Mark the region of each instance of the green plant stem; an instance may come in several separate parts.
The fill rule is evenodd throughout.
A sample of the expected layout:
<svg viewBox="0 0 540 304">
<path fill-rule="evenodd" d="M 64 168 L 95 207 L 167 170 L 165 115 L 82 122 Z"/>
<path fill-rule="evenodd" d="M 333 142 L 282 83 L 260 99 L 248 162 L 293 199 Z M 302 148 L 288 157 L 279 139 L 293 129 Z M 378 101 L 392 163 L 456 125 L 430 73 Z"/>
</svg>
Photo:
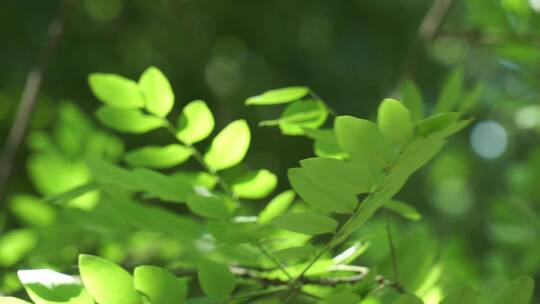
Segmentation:
<svg viewBox="0 0 540 304">
<path fill-rule="evenodd" d="M 386 230 L 391 258 L 394 278 L 395 283 L 399 286 L 399 275 L 397 263 L 397 258 L 395 248 L 393 242 L 392 234 L 388 212 L 389 211 L 385 211 L 384 213 Z"/>
</svg>

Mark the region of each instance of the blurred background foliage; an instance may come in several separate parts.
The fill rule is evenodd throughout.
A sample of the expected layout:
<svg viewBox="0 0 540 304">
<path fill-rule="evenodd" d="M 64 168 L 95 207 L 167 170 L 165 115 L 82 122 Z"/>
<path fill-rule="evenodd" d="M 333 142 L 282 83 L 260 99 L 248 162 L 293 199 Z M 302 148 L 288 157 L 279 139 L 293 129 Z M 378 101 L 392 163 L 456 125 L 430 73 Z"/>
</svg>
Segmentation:
<svg viewBox="0 0 540 304">
<path fill-rule="evenodd" d="M 475 107 L 470 111 L 476 122 L 452 139 L 442 154 L 408 184 L 398 196 L 422 212 L 422 220 L 413 223 L 392 216 L 401 272 L 412 284 L 407 288 L 436 301 L 458 282 L 493 291 L 518 274 L 530 274 L 540 283 L 540 147 L 537 143 L 540 135 L 540 0 L 472 0 L 468 1 L 388 0 L 331 1 L 313 0 L 286 1 L 133 0 L 75 0 L 67 12 L 63 39 L 51 62 L 14 169 L 0 204 L 0 290 L 9 294 L 20 288 L 12 270 L 50 266 L 69 268 L 78 252 L 95 252 L 113 260 L 136 264 L 155 251 L 163 260 L 184 250 L 175 240 L 160 239 L 158 248 L 148 241 L 157 236 L 128 233 L 114 237 L 92 227 L 92 219 L 84 219 L 78 210 L 92 208 L 99 198 L 92 192 L 69 203 L 75 208 L 58 210 L 39 199 L 88 182 L 89 174 L 83 159 L 95 156 L 117 162 L 125 150 L 151 143 L 164 144 L 171 138 L 162 130 L 142 137 L 114 134 L 99 127 L 92 114 L 98 105 L 87 86 L 87 75 L 93 72 L 111 72 L 135 79 L 148 65 L 156 65 L 170 78 L 178 105 L 196 99 L 205 99 L 215 114 L 219 128 L 235 118 L 247 118 L 255 136 L 246 162 L 256 168 L 263 165 L 280 175 L 279 190 L 287 190 L 286 170 L 313 153 L 311 141 L 302 137 L 282 136 L 277 128 L 256 127 L 257 122 L 279 116 L 279 107 L 244 107 L 245 98 L 275 87 L 298 85 L 310 86 L 338 113 L 372 118 L 382 97 L 400 97 L 400 86 L 406 78 L 414 81 L 431 107 L 453 69 L 463 67 L 466 92 L 478 86 Z M 3 145 L 13 121 L 27 74 L 47 41 L 48 26 L 61 1 L 35 1 L 3 0 L 0 4 L 0 38 L 0 137 Z M 359 258 L 360 263 L 379 265 L 381 271 L 391 271 L 383 221 L 374 219 L 358 233 L 359 243 L 369 249 Z M 451 2 L 451 8 L 440 18 L 441 26 L 430 36 L 420 30 L 430 7 L 437 2 Z"/>
</svg>

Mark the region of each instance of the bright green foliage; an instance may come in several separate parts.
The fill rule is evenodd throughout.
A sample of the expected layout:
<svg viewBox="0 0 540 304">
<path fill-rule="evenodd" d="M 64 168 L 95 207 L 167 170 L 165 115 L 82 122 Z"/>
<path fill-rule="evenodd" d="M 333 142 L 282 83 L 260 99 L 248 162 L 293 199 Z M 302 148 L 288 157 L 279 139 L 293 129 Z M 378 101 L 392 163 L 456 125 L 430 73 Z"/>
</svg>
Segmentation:
<svg viewBox="0 0 540 304">
<path fill-rule="evenodd" d="M 301 246 L 288 248 L 272 252 L 272 255 L 276 258 L 280 260 L 288 260 L 292 259 L 305 258 L 310 256 L 315 253 L 315 248 L 309 245 L 304 245 L 306 246 Z"/>
<path fill-rule="evenodd" d="M 228 208 L 226 204 L 222 198 L 216 195 L 209 192 L 205 189 L 200 188 L 196 192 L 188 194 L 187 200 L 187 204 L 190 210 L 194 213 L 201 216 L 210 218 L 221 219 L 228 217 L 229 213 Z"/>
<path fill-rule="evenodd" d="M 198 279 L 201 287 L 206 294 L 210 296 L 223 297 L 228 296 L 234 289 L 236 285 L 236 280 L 234 276 L 228 268 L 224 265 L 211 261 L 203 261 L 199 264 L 198 271 Z"/>
<path fill-rule="evenodd" d="M 155 146 L 149 146 L 130 151 L 125 156 L 125 161 L 130 165 L 134 167 L 141 166 L 139 167 L 160 168 L 169 168 L 181 164 L 191 157 L 192 153 L 192 149 L 178 144 L 173 144 L 161 147 Z"/>
<path fill-rule="evenodd" d="M 145 108 L 151 113 L 164 118 L 172 109 L 174 104 L 174 94 L 167 78 L 157 67 L 150 67 L 144 71 L 139 80 L 140 88 L 145 98 Z"/>
<path fill-rule="evenodd" d="M 75 304 L 94 304 L 93 300 L 80 283 L 79 281 L 67 275 L 55 272 L 51 270 L 25 270 L 18 273 L 20 279 L 24 286 L 27 293 L 34 303 L 39 304 L 54 304 L 58 303 Z"/>
<path fill-rule="evenodd" d="M 104 103 L 114 108 L 129 109 L 133 109 L 142 108 L 145 104 L 143 96 L 136 82 L 118 75 L 101 73 L 94 73 L 89 76 L 88 81 L 94 95 Z"/>
<path fill-rule="evenodd" d="M 463 88 L 463 78 L 464 76 L 463 69 L 457 67 L 452 73 L 445 82 L 440 94 L 436 107 L 435 112 L 439 113 L 442 112 L 447 112 L 453 109 L 458 102 L 461 96 Z"/>
<path fill-rule="evenodd" d="M 246 174 L 236 179 L 232 182 L 232 190 L 239 198 L 258 199 L 263 198 L 270 194 L 277 186 L 277 176 L 268 170 L 263 169 L 261 170 L 253 171 Z"/>
<path fill-rule="evenodd" d="M 135 289 L 146 296 L 151 303 L 168 304 L 179 304 L 183 303 L 187 295 L 187 287 L 185 282 L 180 280 L 176 277 L 166 270 L 159 267 L 151 266 L 140 266 L 135 268 L 133 276 Z"/>
<path fill-rule="evenodd" d="M 309 88 L 305 87 L 287 87 L 289 88 L 284 88 L 272 90 L 266 92 L 260 95 L 255 96 L 251 97 L 246 100 L 246 105 L 268 105 L 288 103 L 302 98 L 309 93 Z"/>
<path fill-rule="evenodd" d="M 122 268 L 107 260 L 98 257 L 87 255 L 81 255 L 79 258 L 79 269 L 81 277 L 85 287 L 93 298 L 100 304 L 139 304 L 141 301 L 140 295 L 136 292 L 131 275 Z"/>
<path fill-rule="evenodd" d="M 352 292 L 348 291 L 343 291 L 334 294 L 324 300 L 322 303 L 326 304 L 343 303 L 348 303 L 355 304 L 360 302 L 361 298 L 360 296 Z"/>
<path fill-rule="evenodd" d="M 31 303 L 12 297 L 0 297 L 0 304 L 31 304 Z"/>
<path fill-rule="evenodd" d="M 212 113 L 204 101 L 200 100 L 196 100 L 191 102 L 184 107 L 180 116 L 178 119 L 178 131 L 176 135 L 179 140 L 187 144 L 192 144 L 205 139 L 210 135 L 214 128 L 214 118 Z"/>
<path fill-rule="evenodd" d="M 96 114 L 99 121 L 105 125 L 117 131 L 129 133 L 137 133 L 135 134 L 145 133 L 163 126 L 164 122 L 161 118 L 147 115 L 137 109 L 129 109 L 117 108 L 106 106 L 104 106 L 99 108 Z"/>
<path fill-rule="evenodd" d="M 395 258 L 400 270 L 399 282 L 394 282 L 388 271 L 393 263 L 380 244 L 379 210 L 385 208 L 409 220 L 419 220 L 422 216 L 415 208 L 394 198 L 410 177 L 438 154 L 444 146 L 448 137 L 469 124 L 456 109 L 472 109 L 481 89 L 474 88 L 462 98 L 462 77 L 456 72 L 445 87 L 435 115 L 426 117 L 423 96 L 413 83 L 407 81 L 402 88 L 403 102 L 385 98 L 378 108 L 377 122 L 350 116 L 330 117 L 330 108 L 306 87 L 296 87 L 273 90 L 246 100 L 247 104 L 260 105 L 286 104 L 279 119 L 260 123 L 279 127 L 282 134 L 304 136 L 314 141 L 314 155 L 298 161 L 299 168 L 278 168 L 287 174 L 291 190 L 282 192 L 268 201 L 262 201 L 278 187 L 278 175 L 265 169 L 254 169 L 244 161 L 251 142 L 251 132 L 246 121 L 240 118 L 228 124 L 210 141 L 206 153 L 201 153 L 198 143 L 209 138 L 214 129 L 214 117 L 205 102 L 198 100 L 176 106 L 181 113 L 176 126 L 165 118 L 175 107 L 174 94 L 166 77 L 157 68 L 150 68 L 143 73 L 138 84 L 119 76 L 98 74 L 90 77 L 92 91 L 106 104 L 95 114 L 104 125 L 122 132 L 143 133 L 160 128 L 162 133 L 155 132 L 159 145 L 149 143 L 122 156 L 121 143 L 108 154 L 81 152 L 87 162 L 48 156 L 31 167 L 43 177 L 55 167 L 47 163 L 62 163 L 67 173 L 75 167 L 81 176 L 62 190 L 55 189 L 52 181 L 41 182 L 52 189 L 44 200 L 19 197 L 9 206 L 18 219 L 36 228 L 16 230 L 0 235 L 0 265 L 10 267 L 33 259 L 26 257 L 31 252 L 55 252 L 55 256 L 45 257 L 56 263 L 71 262 L 78 251 L 97 248 L 99 254 L 109 260 L 81 254 L 79 266 L 82 284 L 62 284 L 58 287 L 42 289 L 46 282 L 24 286 L 35 303 L 110 304 L 225 303 L 373 303 L 415 304 L 447 292 L 441 277 L 448 266 L 437 264 L 435 246 L 424 237 L 424 228 L 412 231 L 416 237 L 398 237 Z M 529 303 L 534 285 L 529 277 L 524 277 L 511 282 L 503 291 L 495 303 Z M 456 289 L 442 303 L 474 303 L 481 298 L 469 289 Z M 48 210 L 44 219 L 30 221 L 24 213 L 34 208 Z M 31 143 L 35 147 L 48 146 L 51 140 L 37 134 Z M 59 144 L 73 153 L 77 136 L 72 136 Z M 134 276 L 110 260 L 135 267 Z M 88 196 L 93 204 L 77 205 L 72 203 Z M 140 96 L 142 103 L 130 103 L 129 94 Z M 63 235 L 52 242 L 42 235 Z M 167 268 L 128 264 L 161 264 Z M 130 169 L 114 164 L 123 159 Z M 160 135 L 169 136 L 171 143 L 164 143 Z"/>
<path fill-rule="evenodd" d="M 207 166 L 214 171 L 226 169 L 235 165 L 242 161 L 246 154 L 250 144 L 251 136 L 250 130 L 245 120 L 236 120 L 225 127 L 213 140 L 210 147 L 204 156 L 204 160 Z"/>
<path fill-rule="evenodd" d="M 403 83 L 401 89 L 401 93 L 404 106 L 410 111 L 411 119 L 414 121 L 416 121 L 423 118 L 425 113 L 424 99 L 420 90 L 413 81 L 407 81 Z"/>
<path fill-rule="evenodd" d="M 258 221 L 262 224 L 266 224 L 270 222 L 274 218 L 284 213 L 294 201 L 296 195 L 293 190 L 289 190 L 281 193 L 272 199 L 267 205 L 261 212 L 258 217 Z"/>
<path fill-rule="evenodd" d="M 529 304 L 532 298 L 534 290 L 534 281 L 531 277 L 527 276 L 522 276 L 515 279 L 508 284 L 497 297 L 494 304 L 512 303 L 515 304 Z"/>
<path fill-rule="evenodd" d="M 423 304 L 422 300 L 421 300 L 417 297 L 415 295 L 409 294 L 408 294 L 400 296 L 395 302 L 394 300 L 393 304 Z"/>
<path fill-rule="evenodd" d="M 308 171 L 304 168 L 293 168 L 288 171 L 288 175 L 291 185 L 301 198 L 309 204 L 318 209 L 325 212 L 348 213 L 353 211 L 357 203 L 356 197 L 353 192 L 347 193 L 343 193 L 336 190 L 321 188 L 321 186 L 310 179 Z"/>
<path fill-rule="evenodd" d="M 397 149 L 388 138 L 383 137 L 376 124 L 370 121 L 349 116 L 339 116 L 335 121 L 334 125 L 338 143 L 344 151 L 348 153 L 350 157 L 359 161 L 366 163 L 370 166 L 382 167 L 387 166 L 393 161 L 396 155 Z"/>
<path fill-rule="evenodd" d="M 324 234 L 334 232 L 338 225 L 336 221 L 329 217 L 315 213 L 305 212 L 300 213 L 287 213 L 277 217 L 272 220 L 272 224 L 277 226 L 280 228 L 291 231 L 311 235 Z"/>
<path fill-rule="evenodd" d="M 416 209 L 409 205 L 403 202 L 396 200 L 391 200 L 386 203 L 385 208 L 394 212 L 410 220 L 416 221 L 421 219 L 422 216 Z"/>
<path fill-rule="evenodd" d="M 403 104 L 396 100 L 390 99 L 386 99 L 379 105 L 377 122 L 380 130 L 383 135 L 389 138 L 394 142 L 402 146 L 407 143 L 413 134 L 414 125 L 411 121 L 410 113 Z"/>
<path fill-rule="evenodd" d="M 445 297 L 441 304 L 478 304 L 477 297 L 475 290 L 469 287 L 463 287 L 453 291 Z"/>
</svg>

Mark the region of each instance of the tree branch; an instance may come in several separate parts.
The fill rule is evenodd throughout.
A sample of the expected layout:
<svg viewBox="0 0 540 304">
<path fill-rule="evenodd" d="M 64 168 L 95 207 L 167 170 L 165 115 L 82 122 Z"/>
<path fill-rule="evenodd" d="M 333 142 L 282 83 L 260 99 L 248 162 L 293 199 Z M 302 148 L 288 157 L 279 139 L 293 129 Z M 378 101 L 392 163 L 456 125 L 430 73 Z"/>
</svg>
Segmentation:
<svg viewBox="0 0 540 304">
<path fill-rule="evenodd" d="M 49 36 L 47 45 L 42 51 L 36 64 L 31 69 L 27 77 L 14 121 L 7 138 L 4 149 L 0 158 L 0 203 L 5 193 L 5 189 L 16 159 L 17 153 L 22 143 L 25 136 L 30 118 L 36 103 L 36 99 L 46 72 L 60 41 L 64 31 L 65 15 L 67 8 L 71 4 L 72 0 L 63 0 L 55 16 L 49 26 Z"/>
</svg>

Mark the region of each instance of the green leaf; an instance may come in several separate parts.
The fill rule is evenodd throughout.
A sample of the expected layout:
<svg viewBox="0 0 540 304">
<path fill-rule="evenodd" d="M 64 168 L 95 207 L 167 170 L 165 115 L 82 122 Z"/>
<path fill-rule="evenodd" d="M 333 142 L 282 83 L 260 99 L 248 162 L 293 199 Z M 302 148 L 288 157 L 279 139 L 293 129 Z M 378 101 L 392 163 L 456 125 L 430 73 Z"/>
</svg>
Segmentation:
<svg viewBox="0 0 540 304">
<path fill-rule="evenodd" d="M 392 303 L 394 304 L 423 304 L 423 301 L 414 295 L 412 294 L 404 294 L 406 295 L 401 295 L 397 300 Z"/>
<path fill-rule="evenodd" d="M 288 170 L 288 177 L 292 187 L 305 202 L 322 211 L 328 212 L 345 213 L 349 213 L 353 211 L 357 204 L 357 199 L 353 192 L 349 193 L 345 193 L 330 189 L 322 188 L 311 180 L 306 169 L 300 168 L 293 168 Z"/>
<path fill-rule="evenodd" d="M 245 156 L 249 147 L 251 137 L 250 130 L 245 120 L 236 120 L 225 127 L 213 140 L 210 147 L 204 156 L 204 161 L 212 170 L 217 171 L 231 167 L 241 162 Z"/>
<path fill-rule="evenodd" d="M 323 125 L 328 116 L 328 111 L 325 104 L 319 100 L 300 100 L 288 105 L 282 114 L 279 120 L 279 127 L 283 134 L 288 135 L 305 135 L 305 129 L 316 129 Z"/>
<path fill-rule="evenodd" d="M 447 112 L 453 110 L 462 94 L 462 90 L 464 73 L 462 68 L 456 68 L 450 75 L 444 84 L 438 99 L 435 109 L 435 113 Z"/>
<path fill-rule="evenodd" d="M 349 154 L 354 161 L 365 163 L 382 168 L 388 166 L 394 159 L 397 154 L 397 147 L 393 145 L 391 141 L 382 135 L 376 124 L 368 120 L 361 119 L 350 116 L 341 116 L 336 118 L 335 123 L 335 129 L 337 140 L 342 149 Z"/>
<path fill-rule="evenodd" d="M 141 190 L 153 195 L 164 201 L 181 203 L 186 201 L 188 195 L 192 190 L 192 186 L 186 183 L 183 183 L 173 177 L 168 176 L 158 172 L 142 168 L 136 168 L 133 172 L 138 181 Z"/>
<path fill-rule="evenodd" d="M 414 121 L 422 119 L 425 114 L 424 101 L 422 94 L 420 90 L 413 81 L 406 81 L 401 88 L 401 92 L 403 103 L 410 112 L 411 118 Z"/>
<path fill-rule="evenodd" d="M 311 158 L 300 161 L 301 166 L 305 168 L 310 180 L 319 187 L 332 191 L 347 193 L 358 194 L 371 191 L 376 182 L 376 178 L 369 168 L 364 165 L 335 159 L 325 158 Z"/>
<path fill-rule="evenodd" d="M 0 238 L 0 267 L 9 267 L 14 265 L 25 257 L 36 245 L 38 241 L 35 233 L 29 229 L 14 229 L 7 232 L 2 231 Z"/>
<path fill-rule="evenodd" d="M 41 269 L 37 270 L 26 270 L 18 271 L 17 274 L 28 295 L 35 304 L 55 304 L 59 303 L 74 304 L 94 304 L 94 302 L 86 290 L 84 289 L 79 280 L 73 277 L 47 269 Z"/>
<path fill-rule="evenodd" d="M 309 93 L 309 88 L 305 87 L 297 86 L 299 87 L 289 87 L 271 90 L 259 95 L 248 98 L 245 103 L 247 105 L 268 105 L 288 103 L 299 99 L 305 96 Z"/>
<path fill-rule="evenodd" d="M 229 216 L 229 212 L 228 208 L 226 204 L 221 197 L 211 193 L 206 189 L 202 187 L 195 187 L 195 192 L 189 194 L 187 200 L 187 204 L 190 210 L 194 213 L 204 217 L 218 219 L 224 219 Z"/>
<path fill-rule="evenodd" d="M 403 146 L 409 141 L 413 134 L 414 125 L 411 121 L 410 113 L 402 103 L 393 99 L 384 99 L 378 109 L 378 115 L 377 120 L 378 126 L 382 134 L 394 142 Z"/>
<path fill-rule="evenodd" d="M 136 82 L 118 75 L 102 73 L 89 74 L 88 82 L 92 91 L 97 98 L 106 104 L 112 107 L 126 109 L 136 109 L 144 106 L 144 101 L 143 96 Z"/>
<path fill-rule="evenodd" d="M 360 303 L 361 299 L 361 297 L 351 291 L 344 290 L 333 294 L 328 297 L 324 299 L 323 304 L 334 304 L 339 303 L 356 304 Z"/>
<path fill-rule="evenodd" d="M 296 195 L 293 190 L 288 190 L 281 193 L 271 200 L 265 208 L 260 212 L 258 219 L 259 223 L 264 225 L 270 222 L 274 218 L 284 213 L 294 201 Z"/>
<path fill-rule="evenodd" d="M 156 67 L 149 67 L 144 71 L 139 80 L 139 85 L 141 90 L 144 94 L 146 102 L 144 107 L 151 113 L 164 118 L 172 109 L 174 105 L 174 93 L 168 80 L 164 74 Z"/>
<path fill-rule="evenodd" d="M 416 131 L 417 135 L 422 136 L 428 136 L 428 135 L 442 130 L 450 126 L 458 121 L 461 113 L 451 112 L 446 113 L 439 113 L 417 122 Z"/>
<path fill-rule="evenodd" d="M 79 269 L 81 277 L 85 287 L 92 297 L 100 304 L 141 304 L 141 299 L 134 287 L 133 280 L 129 273 L 119 266 L 107 260 L 95 256 L 87 255 L 79 255 Z"/>
<path fill-rule="evenodd" d="M 186 282 L 180 280 L 168 271 L 162 268 L 153 266 L 140 266 L 135 268 L 134 273 L 134 282 L 135 288 L 149 299 L 151 303 L 168 304 L 183 304 L 188 292 Z"/>
<path fill-rule="evenodd" d="M 261 169 L 263 170 L 252 171 L 234 180 L 231 184 L 232 191 L 240 198 L 257 199 L 263 198 L 270 194 L 277 186 L 277 176 L 273 173 L 265 169 Z"/>
<path fill-rule="evenodd" d="M 178 139 L 187 144 L 192 144 L 203 140 L 209 136 L 213 130 L 215 124 L 213 114 L 204 101 L 200 100 L 196 100 L 191 102 L 183 108 L 182 112 L 178 120 L 178 131 L 176 135 Z"/>
<path fill-rule="evenodd" d="M 485 86 L 483 83 L 478 83 L 468 92 L 467 92 L 463 98 L 462 102 L 460 103 L 458 111 L 461 113 L 468 113 L 474 110 L 480 100 L 480 98 L 483 92 L 484 92 Z"/>
<path fill-rule="evenodd" d="M 420 220 L 422 216 L 416 209 L 409 205 L 403 202 L 395 200 L 391 200 L 385 204 L 385 208 L 394 212 L 395 212 L 400 215 L 407 219 L 415 221 Z"/>
<path fill-rule="evenodd" d="M 30 304 L 32 303 L 23 300 L 12 297 L 0 297 L 0 304 Z"/>
<path fill-rule="evenodd" d="M 232 293 L 232 292 L 236 286 L 236 279 L 227 266 L 211 261 L 204 261 L 199 264 L 198 271 L 198 277 L 199 283 L 202 289 L 206 295 L 218 297 L 223 297 L 227 296 Z"/>
<path fill-rule="evenodd" d="M 155 146 L 150 146 L 144 147 L 130 151 L 125 156 L 125 161 L 130 165 L 134 167 L 141 166 L 139 167 L 160 168 L 167 168 L 176 166 L 186 161 L 192 154 L 192 149 L 178 144 L 172 144 L 170 145 L 161 147 Z"/>
<path fill-rule="evenodd" d="M 286 260 L 304 258 L 311 256 L 315 251 L 315 247 L 314 249 L 313 246 L 309 245 L 305 245 L 303 246 L 293 247 L 280 250 L 272 252 L 272 256 L 280 260 Z"/>
<path fill-rule="evenodd" d="M 505 304 L 509 303 L 516 304 L 529 304 L 532 300 L 534 288 L 534 281 L 531 277 L 527 276 L 520 276 L 509 283 L 503 290 L 496 298 L 494 304 Z"/>
<path fill-rule="evenodd" d="M 166 122 L 161 118 L 144 114 L 139 109 L 127 109 L 115 108 L 108 106 L 102 106 L 97 110 L 96 115 L 99 121 L 106 126 L 120 132 L 133 133 L 138 134 L 145 133 L 163 126 Z"/>
<path fill-rule="evenodd" d="M 447 295 L 440 304 L 476 304 L 478 303 L 476 294 L 475 290 L 471 288 L 466 286 L 466 287 L 459 288 L 454 290 Z M 512 302 L 507 302 L 510 303 L 514 303 Z"/>
<path fill-rule="evenodd" d="M 320 157 L 324 157 L 340 159 L 344 159 L 347 155 L 341 148 L 337 141 L 335 133 L 333 129 L 304 129 L 306 135 L 314 140 L 314 151 L 316 156 Z"/>
<path fill-rule="evenodd" d="M 92 175 L 95 182 L 99 184 L 109 185 L 128 190 L 134 191 L 139 189 L 139 184 L 138 180 L 131 171 L 98 159 L 89 159 L 86 163 L 88 168 Z"/>
<path fill-rule="evenodd" d="M 309 212 L 300 212 L 298 213 L 290 213 L 284 214 L 273 219 L 271 223 L 279 228 L 299 233 L 310 235 L 316 235 L 334 232 L 338 225 L 338 223 L 333 219 L 327 216 Z"/>
</svg>

